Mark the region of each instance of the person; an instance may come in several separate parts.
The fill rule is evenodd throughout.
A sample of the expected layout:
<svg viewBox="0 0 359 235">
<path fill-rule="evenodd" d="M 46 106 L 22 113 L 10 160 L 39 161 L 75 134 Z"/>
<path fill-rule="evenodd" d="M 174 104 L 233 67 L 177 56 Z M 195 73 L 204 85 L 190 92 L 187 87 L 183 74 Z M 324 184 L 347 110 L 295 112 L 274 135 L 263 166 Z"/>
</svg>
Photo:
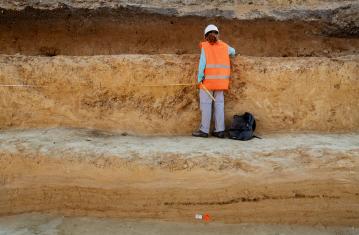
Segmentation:
<svg viewBox="0 0 359 235">
<path fill-rule="evenodd" d="M 235 56 L 235 49 L 231 47 L 219 39 L 219 30 L 215 25 L 211 24 L 205 28 L 204 33 L 205 41 L 200 44 L 201 50 L 201 54 L 198 69 L 198 75 L 199 93 L 201 116 L 201 123 L 199 129 L 191 134 L 196 137 L 209 137 L 212 112 L 212 99 L 208 93 L 210 93 L 214 98 L 214 117 L 215 129 L 212 135 L 219 138 L 225 138 L 224 109 L 224 91 L 228 90 L 230 74 L 230 60 L 229 56 Z"/>
</svg>

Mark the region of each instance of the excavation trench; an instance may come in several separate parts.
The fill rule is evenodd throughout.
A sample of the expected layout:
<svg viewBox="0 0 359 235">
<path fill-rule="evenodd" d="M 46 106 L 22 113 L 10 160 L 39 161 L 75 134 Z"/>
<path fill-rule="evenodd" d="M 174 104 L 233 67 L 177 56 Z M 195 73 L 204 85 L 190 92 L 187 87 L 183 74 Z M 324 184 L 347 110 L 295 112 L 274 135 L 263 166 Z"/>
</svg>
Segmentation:
<svg viewBox="0 0 359 235">
<path fill-rule="evenodd" d="M 136 9 L 122 8 L 112 9 L 106 8 L 92 9 L 60 8 L 49 10 L 26 8 L 20 11 L 0 9 L 0 53 L 6 54 L 41 55 L 49 56 L 64 55 L 82 56 L 87 55 L 144 54 L 186 54 L 199 53 L 198 44 L 203 37 L 202 33 L 205 26 L 210 23 L 220 26 L 221 38 L 243 55 L 254 56 L 287 57 L 320 56 L 330 57 L 358 53 L 359 40 L 356 28 L 340 28 L 327 22 L 317 20 L 310 21 L 292 20 L 280 21 L 268 18 L 249 20 L 227 19 L 223 17 L 175 16 L 149 13 Z"/>
<path fill-rule="evenodd" d="M 340 27 L 323 20 L 291 19 L 278 21 L 272 18 L 245 19 L 150 13 L 137 8 L 100 8 L 90 9 L 70 8 L 65 6 L 51 10 L 28 8 L 21 10 L 0 9 L 0 216 L 30 212 L 56 212 L 62 215 L 157 219 L 192 222 L 196 212 L 210 212 L 214 221 L 229 223 L 253 222 L 261 223 L 317 224 L 359 226 L 358 134 L 359 130 L 359 39 L 356 26 Z M 178 136 L 188 135 L 199 126 L 200 116 L 196 78 L 200 42 L 203 29 L 209 22 L 220 26 L 221 38 L 241 53 L 232 59 L 230 90 L 225 93 L 225 107 L 226 125 L 230 125 L 232 115 L 249 111 L 257 118 L 257 133 L 264 138 L 245 143 L 211 138 L 204 140 Z"/>
</svg>

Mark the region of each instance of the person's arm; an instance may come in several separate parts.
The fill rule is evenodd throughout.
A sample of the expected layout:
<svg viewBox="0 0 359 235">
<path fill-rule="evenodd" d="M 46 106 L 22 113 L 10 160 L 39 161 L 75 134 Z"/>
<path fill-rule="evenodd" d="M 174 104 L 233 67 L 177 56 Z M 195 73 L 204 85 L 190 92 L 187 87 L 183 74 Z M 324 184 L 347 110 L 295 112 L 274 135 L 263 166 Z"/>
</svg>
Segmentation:
<svg viewBox="0 0 359 235">
<path fill-rule="evenodd" d="M 228 47 L 228 52 L 229 56 L 234 57 L 236 52 L 235 53 L 235 49 L 229 46 Z"/>
<path fill-rule="evenodd" d="M 202 47 L 201 52 L 201 53 L 198 69 L 198 83 L 200 83 L 204 78 L 204 72 L 206 65 L 206 58 L 204 49 Z"/>
</svg>

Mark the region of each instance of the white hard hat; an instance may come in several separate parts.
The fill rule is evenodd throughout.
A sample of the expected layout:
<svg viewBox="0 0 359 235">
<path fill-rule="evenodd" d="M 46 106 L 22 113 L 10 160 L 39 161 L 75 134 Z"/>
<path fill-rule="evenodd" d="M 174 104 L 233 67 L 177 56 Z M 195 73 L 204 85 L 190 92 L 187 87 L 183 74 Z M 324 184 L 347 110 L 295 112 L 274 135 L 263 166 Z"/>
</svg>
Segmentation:
<svg viewBox="0 0 359 235">
<path fill-rule="evenodd" d="M 217 31 L 219 34 L 219 31 L 217 27 L 215 25 L 211 24 L 209 25 L 205 28 L 204 34 L 205 36 L 208 32 L 213 31 Z"/>
</svg>

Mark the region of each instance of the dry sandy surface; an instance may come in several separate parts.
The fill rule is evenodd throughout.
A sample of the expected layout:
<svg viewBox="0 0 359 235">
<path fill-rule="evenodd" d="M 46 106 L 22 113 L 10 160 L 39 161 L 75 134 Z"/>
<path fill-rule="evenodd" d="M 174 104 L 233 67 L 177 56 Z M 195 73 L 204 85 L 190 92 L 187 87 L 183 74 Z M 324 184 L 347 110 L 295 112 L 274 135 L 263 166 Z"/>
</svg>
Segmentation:
<svg viewBox="0 0 359 235">
<path fill-rule="evenodd" d="M 229 234 L 244 235 L 286 235 L 352 235 L 359 234 L 359 227 L 329 227 L 321 225 L 314 226 L 292 225 L 275 225 L 253 224 L 235 224 L 205 223 L 194 221 L 194 223 L 181 223 L 147 220 L 132 220 L 106 219 L 87 217 L 66 217 L 47 214 L 41 214 L 33 213 L 14 216 L 0 217 L 0 235 L 70 235 L 111 235 L 118 234 L 137 235 L 141 234 L 152 235 L 198 235 L 202 234 L 215 235 L 225 235 Z"/>
<path fill-rule="evenodd" d="M 191 137 L 139 137 L 94 130 L 60 128 L 62 129 L 3 130 L 0 135 L 0 215 L 5 215 L 29 212 L 54 212 L 71 216 L 92 216 L 130 218 L 146 218 L 188 222 L 192 221 L 195 213 L 211 213 L 214 222 L 237 223 L 314 224 L 355 226 L 359 225 L 359 138 L 357 134 L 280 134 L 264 135 L 262 139 L 257 139 L 247 142 L 242 142 L 212 138 L 206 139 L 199 139 Z"/>
</svg>

